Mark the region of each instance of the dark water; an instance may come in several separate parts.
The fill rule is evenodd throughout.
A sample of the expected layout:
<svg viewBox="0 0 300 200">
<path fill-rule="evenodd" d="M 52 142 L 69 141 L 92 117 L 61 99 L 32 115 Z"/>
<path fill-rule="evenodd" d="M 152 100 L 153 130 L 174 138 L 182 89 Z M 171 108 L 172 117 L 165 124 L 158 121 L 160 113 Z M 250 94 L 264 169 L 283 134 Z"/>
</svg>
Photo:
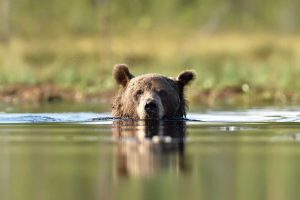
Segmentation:
<svg viewBox="0 0 300 200">
<path fill-rule="evenodd" d="M 109 113 L 31 113 L 0 113 L 0 199 L 24 200 L 81 199 L 185 199 L 247 199 L 251 200 L 268 199 L 298 199 L 300 195 L 300 145 L 300 109 L 294 108 L 285 110 L 271 109 L 264 109 L 236 111 L 204 111 L 196 113 L 190 113 L 185 121 L 172 121 L 150 122 L 111 119 Z"/>
</svg>

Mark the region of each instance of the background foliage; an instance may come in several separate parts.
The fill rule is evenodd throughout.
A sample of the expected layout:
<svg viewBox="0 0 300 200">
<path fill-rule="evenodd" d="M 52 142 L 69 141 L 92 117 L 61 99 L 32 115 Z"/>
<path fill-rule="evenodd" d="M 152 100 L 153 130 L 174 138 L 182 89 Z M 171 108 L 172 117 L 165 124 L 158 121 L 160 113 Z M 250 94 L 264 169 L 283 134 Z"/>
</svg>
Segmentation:
<svg viewBox="0 0 300 200">
<path fill-rule="evenodd" d="M 182 69 L 193 68 L 198 74 L 198 79 L 192 87 L 195 95 L 205 91 L 217 91 L 229 87 L 241 88 L 245 92 L 263 89 L 280 91 L 284 93 L 288 91 L 294 92 L 300 89 L 300 85 L 297 80 L 300 74 L 300 39 L 299 32 L 300 24 L 299 1 L 293 0 L 191 0 L 141 0 L 126 1 L 120 0 L 21 0 L 0 0 L 0 28 L 0 82 L 3 87 L 14 84 L 27 84 L 52 83 L 67 88 L 72 88 L 88 93 L 110 90 L 115 88 L 111 75 L 111 67 L 117 63 L 127 63 L 135 74 L 150 72 L 157 72 L 176 76 Z"/>
</svg>

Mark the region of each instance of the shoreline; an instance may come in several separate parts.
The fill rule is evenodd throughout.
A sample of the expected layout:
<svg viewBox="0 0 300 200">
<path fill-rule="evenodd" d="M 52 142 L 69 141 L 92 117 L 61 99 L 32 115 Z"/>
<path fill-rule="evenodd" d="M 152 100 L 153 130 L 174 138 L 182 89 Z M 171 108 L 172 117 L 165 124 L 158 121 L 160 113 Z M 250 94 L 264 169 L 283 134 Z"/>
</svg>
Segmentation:
<svg viewBox="0 0 300 200">
<path fill-rule="evenodd" d="M 200 105 L 210 107 L 224 105 L 235 106 L 233 105 L 241 106 L 269 105 L 300 105 L 300 92 L 290 91 L 284 91 L 276 89 L 264 88 L 247 88 L 246 91 L 243 85 L 241 86 L 229 86 L 218 89 L 199 90 L 194 88 L 187 89 L 187 98 L 190 103 L 195 106 Z M 91 93 L 86 93 L 83 91 L 77 90 L 73 88 L 64 88 L 55 84 L 49 83 L 43 84 L 25 84 L 27 85 L 17 84 L 0 87 L 0 103 L 20 105 L 32 103 L 37 104 L 60 102 L 81 103 L 92 103 L 109 104 L 111 100 L 116 92 L 117 88 Z"/>
</svg>

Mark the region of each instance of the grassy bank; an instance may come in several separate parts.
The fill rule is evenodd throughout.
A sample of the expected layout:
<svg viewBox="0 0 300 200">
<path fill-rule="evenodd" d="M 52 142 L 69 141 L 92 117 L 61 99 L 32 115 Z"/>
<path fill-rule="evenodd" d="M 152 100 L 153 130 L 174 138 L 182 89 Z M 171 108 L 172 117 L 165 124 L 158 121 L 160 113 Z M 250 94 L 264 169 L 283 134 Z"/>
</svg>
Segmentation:
<svg viewBox="0 0 300 200">
<path fill-rule="evenodd" d="M 208 35 L 195 31 L 164 31 L 133 32 L 125 35 L 119 34 L 111 34 L 103 36 L 87 36 L 44 38 L 30 38 L 12 37 L 9 41 L 1 43 L 0 50 L 0 62 L 1 68 L 0 81 L 2 90 L 11 85 L 53 84 L 61 88 L 77 91 L 85 95 L 90 95 L 113 91 L 116 89 L 111 73 L 112 67 L 117 63 L 127 63 L 134 74 L 140 74 L 154 72 L 175 76 L 183 69 L 194 69 L 198 75 L 197 80 L 190 86 L 189 95 L 194 103 L 205 101 L 209 104 L 228 96 L 242 96 L 243 101 L 253 97 L 258 100 L 287 102 L 292 101 L 296 103 L 299 101 L 298 94 L 300 90 L 300 83 L 297 79 L 300 75 L 300 36 L 296 35 L 275 34 L 263 32 L 257 33 L 221 33 Z"/>
</svg>

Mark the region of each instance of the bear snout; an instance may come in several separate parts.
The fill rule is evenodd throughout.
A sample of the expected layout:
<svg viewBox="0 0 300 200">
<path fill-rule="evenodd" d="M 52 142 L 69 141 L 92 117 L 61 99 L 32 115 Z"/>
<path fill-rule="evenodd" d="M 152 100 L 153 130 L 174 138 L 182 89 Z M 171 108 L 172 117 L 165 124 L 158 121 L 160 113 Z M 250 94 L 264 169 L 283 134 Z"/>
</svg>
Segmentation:
<svg viewBox="0 0 300 200">
<path fill-rule="evenodd" d="M 154 100 L 149 100 L 151 101 L 147 101 L 145 105 L 145 108 L 144 108 L 147 113 L 157 113 L 158 109 L 158 105 L 157 104 Z"/>
<path fill-rule="evenodd" d="M 160 102 L 160 100 L 153 99 L 151 98 L 152 99 L 147 99 L 144 104 L 142 113 L 144 113 L 143 116 L 145 116 L 140 118 L 147 119 L 161 119 L 163 115 L 163 110 L 162 106 Z"/>
</svg>

